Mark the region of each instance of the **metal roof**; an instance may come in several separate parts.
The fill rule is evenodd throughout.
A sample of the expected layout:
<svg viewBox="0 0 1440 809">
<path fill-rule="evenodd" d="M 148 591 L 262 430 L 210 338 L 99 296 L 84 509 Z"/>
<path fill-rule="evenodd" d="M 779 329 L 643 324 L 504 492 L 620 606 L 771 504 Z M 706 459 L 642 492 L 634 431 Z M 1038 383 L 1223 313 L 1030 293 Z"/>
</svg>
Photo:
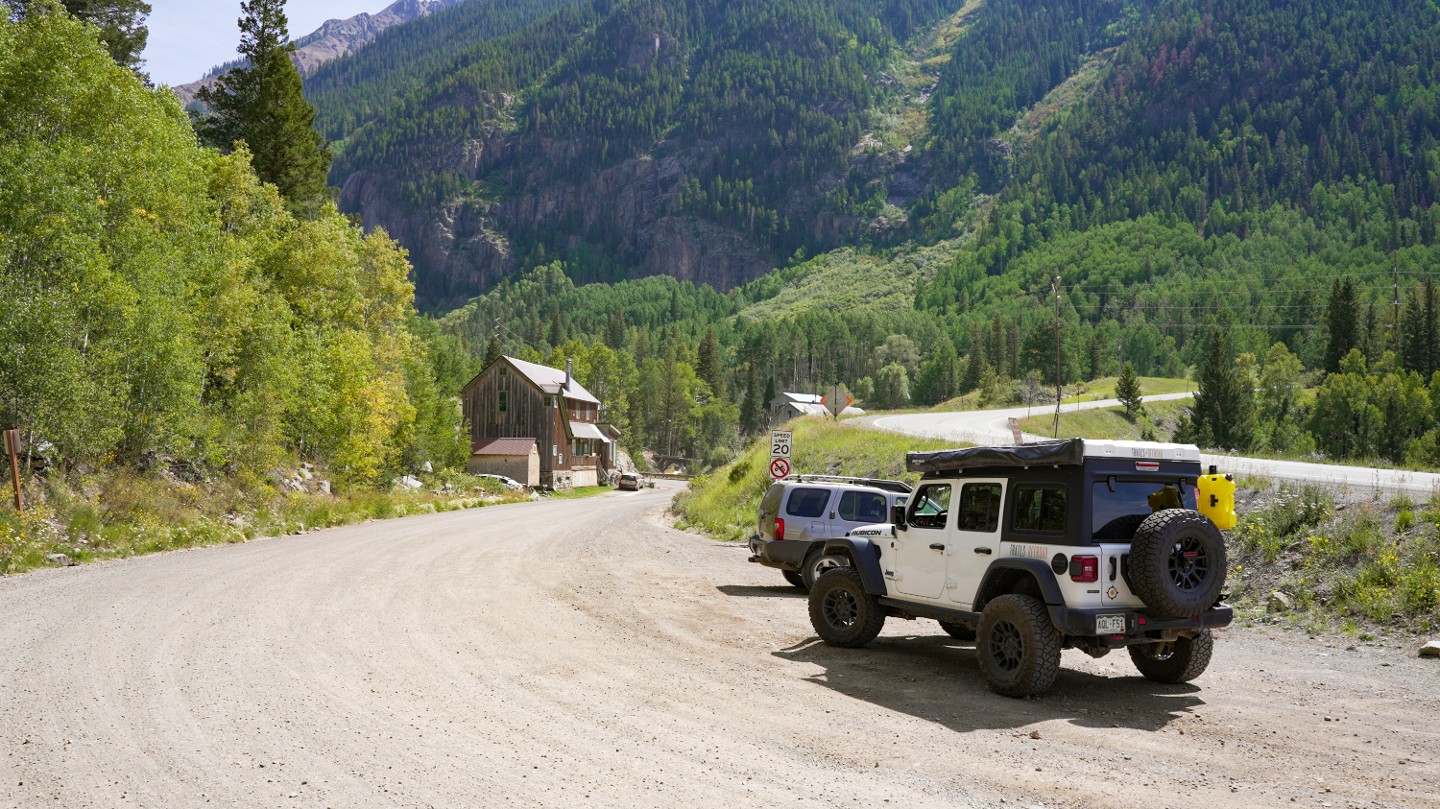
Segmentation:
<svg viewBox="0 0 1440 809">
<path fill-rule="evenodd" d="M 597 425 L 589 422 L 575 421 L 571 421 L 570 424 L 572 433 L 575 438 L 599 440 L 609 443 L 611 439 L 601 431 Z"/>
<path fill-rule="evenodd" d="M 567 399 L 599 404 L 599 401 L 572 376 L 568 387 L 565 387 L 566 371 L 524 361 L 508 356 L 502 358 L 510 363 L 517 371 L 538 387 L 545 393 L 552 394 L 560 393 Z"/>
<path fill-rule="evenodd" d="M 537 451 L 536 438 L 493 438 L 491 439 L 484 439 L 476 443 L 472 451 L 472 455 L 519 456 L 527 456 L 533 451 Z"/>
</svg>

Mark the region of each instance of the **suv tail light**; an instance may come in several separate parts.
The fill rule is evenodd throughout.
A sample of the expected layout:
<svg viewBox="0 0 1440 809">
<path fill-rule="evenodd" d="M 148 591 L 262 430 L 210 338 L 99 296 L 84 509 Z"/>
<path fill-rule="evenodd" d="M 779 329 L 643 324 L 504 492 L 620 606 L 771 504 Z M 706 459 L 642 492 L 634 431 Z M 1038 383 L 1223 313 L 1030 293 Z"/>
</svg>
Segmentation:
<svg viewBox="0 0 1440 809">
<path fill-rule="evenodd" d="M 773 537 L 776 540 L 781 540 L 785 539 L 785 524 L 783 518 L 776 517 Z"/>
<path fill-rule="evenodd" d="M 1069 569 L 1070 576 L 1074 582 L 1095 582 L 1099 580 L 1099 557 L 1088 555 L 1076 555 L 1071 558 Z"/>
</svg>

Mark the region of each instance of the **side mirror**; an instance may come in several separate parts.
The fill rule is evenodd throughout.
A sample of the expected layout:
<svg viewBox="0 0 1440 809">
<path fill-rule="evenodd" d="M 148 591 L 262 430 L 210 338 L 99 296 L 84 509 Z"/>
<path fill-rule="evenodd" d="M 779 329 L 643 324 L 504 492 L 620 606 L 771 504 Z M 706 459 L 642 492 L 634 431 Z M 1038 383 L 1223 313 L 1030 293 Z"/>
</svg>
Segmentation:
<svg viewBox="0 0 1440 809">
<path fill-rule="evenodd" d="M 905 520 L 905 505 L 897 504 L 892 507 L 891 520 L 896 530 L 905 530 L 907 526 Z"/>
</svg>

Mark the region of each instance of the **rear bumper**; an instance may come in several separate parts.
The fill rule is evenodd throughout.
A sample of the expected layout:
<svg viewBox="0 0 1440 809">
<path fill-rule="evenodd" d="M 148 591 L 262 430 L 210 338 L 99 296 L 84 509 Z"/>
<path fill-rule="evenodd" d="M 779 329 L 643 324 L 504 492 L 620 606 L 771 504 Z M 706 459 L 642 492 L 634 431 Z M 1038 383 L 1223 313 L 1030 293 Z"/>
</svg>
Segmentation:
<svg viewBox="0 0 1440 809">
<path fill-rule="evenodd" d="M 1176 637 L 1196 632 L 1202 629 L 1228 626 L 1233 620 L 1233 607 L 1222 602 L 1202 613 L 1182 618 L 1157 618 L 1141 610 L 1109 609 L 1071 609 L 1061 606 L 1048 606 L 1053 623 L 1064 635 L 1095 638 L 1095 645 L 1117 647 L 1161 640 L 1172 640 Z M 1096 619 L 1100 616 L 1111 616 L 1125 614 L 1126 633 L 1098 635 L 1096 631 Z"/>
<path fill-rule="evenodd" d="M 812 544 L 810 540 L 765 540 L 753 534 L 748 541 L 751 554 L 748 561 L 770 567 L 797 572 L 799 571 Z"/>
</svg>

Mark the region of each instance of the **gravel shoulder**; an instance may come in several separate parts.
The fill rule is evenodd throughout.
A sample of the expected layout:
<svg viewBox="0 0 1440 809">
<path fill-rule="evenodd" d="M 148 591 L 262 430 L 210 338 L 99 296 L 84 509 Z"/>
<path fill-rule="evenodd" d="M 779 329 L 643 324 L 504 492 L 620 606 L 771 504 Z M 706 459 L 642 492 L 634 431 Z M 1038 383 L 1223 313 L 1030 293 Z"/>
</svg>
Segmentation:
<svg viewBox="0 0 1440 809">
<path fill-rule="evenodd" d="M 986 691 L 970 646 L 945 636 L 933 622 L 891 620 L 880 638 L 864 650 L 831 649 L 814 638 L 801 594 L 774 571 L 745 563 L 747 551 L 670 528 L 664 512 L 674 488 L 447 513 L 0 579 L 0 806 L 131 807 L 216 806 L 905 806 L 1188 807 L 1229 806 L 1440 807 L 1440 666 L 1405 649 L 1308 638 L 1279 630 L 1231 628 L 1220 635 L 1211 669 L 1194 684 L 1167 687 L 1140 679 L 1123 652 L 1097 660 L 1068 650 L 1054 691 L 1036 700 L 1010 700 Z"/>
</svg>

